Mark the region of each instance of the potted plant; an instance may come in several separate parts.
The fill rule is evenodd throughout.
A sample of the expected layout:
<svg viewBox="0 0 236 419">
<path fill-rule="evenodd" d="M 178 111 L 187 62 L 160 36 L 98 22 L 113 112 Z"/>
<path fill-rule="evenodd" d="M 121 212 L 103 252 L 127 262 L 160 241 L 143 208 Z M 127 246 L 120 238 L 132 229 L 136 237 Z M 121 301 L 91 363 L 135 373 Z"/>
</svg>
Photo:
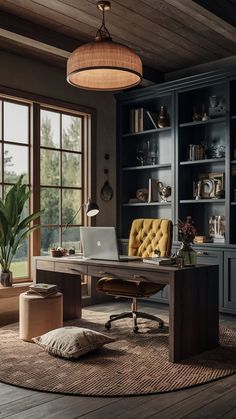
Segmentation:
<svg viewBox="0 0 236 419">
<path fill-rule="evenodd" d="M 29 234 L 39 227 L 39 224 L 31 225 L 32 221 L 38 218 L 42 211 L 35 212 L 23 219 L 22 218 L 22 214 L 26 203 L 32 191 L 26 191 L 26 185 L 22 183 L 23 176 L 21 176 L 16 184 L 11 187 L 4 199 L 0 199 L 0 258 L 1 272 L 0 281 L 3 286 L 12 286 L 12 273 L 10 270 L 12 260 L 17 250 L 21 245 L 24 239 L 26 239 Z"/>
<path fill-rule="evenodd" d="M 191 247 L 191 245 L 194 241 L 194 239 L 197 235 L 197 231 L 194 225 L 194 221 L 193 221 L 191 216 L 187 216 L 186 220 L 184 221 L 178 220 L 178 231 L 179 237 L 181 241 L 181 247 L 178 251 L 177 254 L 178 256 L 183 258 L 184 264 L 186 266 L 195 266 L 196 264 L 196 254 L 195 250 Z"/>
</svg>

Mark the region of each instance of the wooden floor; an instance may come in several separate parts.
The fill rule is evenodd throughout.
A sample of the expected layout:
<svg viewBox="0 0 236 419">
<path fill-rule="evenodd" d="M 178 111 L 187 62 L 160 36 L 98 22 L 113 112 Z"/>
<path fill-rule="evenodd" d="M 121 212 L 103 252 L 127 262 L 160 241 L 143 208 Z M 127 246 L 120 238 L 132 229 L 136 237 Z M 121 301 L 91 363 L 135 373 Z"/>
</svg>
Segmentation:
<svg viewBox="0 0 236 419">
<path fill-rule="evenodd" d="M 88 419 L 135 418 L 139 419 L 146 418 L 162 418 L 160 419 L 175 418 L 208 418 L 212 419 L 219 418 L 232 419 L 236 418 L 236 374 L 212 383 L 203 385 L 190 389 L 163 394 L 150 396 L 118 398 L 103 398 L 75 396 L 67 396 L 33 391 L 7 385 L 0 383 L 0 418 L 17 418 L 23 419 L 32 418 L 36 419 L 45 418 L 66 419 L 79 418 Z M 128 307 L 128 303 L 119 302 L 112 304 L 111 310 L 111 304 L 92 306 L 90 309 L 101 311 L 113 312 L 119 312 Z M 155 312 L 165 317 L 168 313 L 167 308 L 162 305 L 154 305 L 150 303 L 141 303 L 142 310 L 146 309 L 147 312 Z M 236 329 L 236 316 L 221 315 L 220 318 L 221 323 L 229 327 Z"/>
</svg>

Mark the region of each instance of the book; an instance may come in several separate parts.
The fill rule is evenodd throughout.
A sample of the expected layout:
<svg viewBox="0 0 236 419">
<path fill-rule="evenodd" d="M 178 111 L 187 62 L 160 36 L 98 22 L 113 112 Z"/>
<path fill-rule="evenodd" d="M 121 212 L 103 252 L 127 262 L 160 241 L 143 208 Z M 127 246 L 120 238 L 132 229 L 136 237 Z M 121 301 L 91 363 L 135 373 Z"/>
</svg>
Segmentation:
<svg viewBox="0 0 236 419">
<path fill-rule="evenodd" d="M 39 295 L 45 298 L 47 298 L 56 294 L 57 294 L 57 289 L 53 289 L 52 291 L 44 292 L 37 291 L 30 289 L 27 291 L 28 296 L 29 295 Z"/>
<path fill-rule="evenodd" d="M 29 286 L 30 291 L 34 291 L 36 292 L 43 293 L 48 294 L 46 293 L 51 293 L 52 291 L 57 292 L 57 285 L 51 284 L 42 283 L 39 283 L 30 285 Z"/>
<path fill-rule="evenodd" d="M 133 133 L 135 132 L 134 121 L 134 114 L 135 110 L 134 109 L 130 109 L 130 132 Z"/>
<path fill-rule="evenodd" d="M 143 123 L 143 108 L 139 108 L 138 111 L 138 130 L 139 132 L 143 131 L 144 128 Z"/>
<path fill-rule="evenodd" d="M 158 128 L 158 114 L 154 112 L 147 110 L 146 111 L 146 112 L 154 128 Z"/>
<path fill-rule="evenodd" d="M 149 178 L 148 191 L 148 201 L 149 203 L 158 201 L 158 195 L 157 180 L 152 178 Z"/>
<path fill-rule="evenodd" d="M 176 259 L 175 258 L 161 257 L 147 257 L 149 258 L 144 258 L 141 260 L 145 263 L 149 263 L 158 265 L 163 266 L 170 266 L 175 264 L 176 263 Z"/>
</svg>

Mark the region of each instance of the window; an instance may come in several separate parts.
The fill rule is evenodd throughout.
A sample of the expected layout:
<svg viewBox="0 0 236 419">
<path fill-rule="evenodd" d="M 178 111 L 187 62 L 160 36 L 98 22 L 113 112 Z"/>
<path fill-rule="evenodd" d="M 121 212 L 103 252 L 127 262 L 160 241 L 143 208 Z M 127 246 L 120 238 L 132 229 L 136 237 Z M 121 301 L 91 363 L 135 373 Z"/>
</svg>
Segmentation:
<svg viewBox="0 0 236 419">
<path fill-rule="evenodd" d="M 30 188 L 31 184 L 31 179 L 30 175 L 31 171 L 30 150 L 31 143 L 30 128 L 30 105 L 25 103 L 11 101 L 0 98 L 1 114 L 1 154 L 0 176 L 1 194 L 2 198 L 9 189 L 18 179 L 20 175 L 24 175 L 24 181 Z M 18 250 L 12 265 L 12 269 L 14 278 L 28 278 L 30 273 L 29 266 L 29 240 L 28 238 Z M 25 209 L 24 217 L 28 216 L 29 207 L 29 203 Z"/>
<path fill-rule="evenodd" d="M 0 99 L 1 116 L 0 121 L 0 194 L 3 198 L 7 191 L 18 179 L 20 175 L 24 174 L 24 181 L 33 192 L 31 199 L 25 209 L 24 217 L 28 215 L 29 207 L 33 212 L 41 208 L 46 210 L 41 218 L 41 229 L 37 231 L 27 239 L 14 257 L 12 266 L 14 280 L 21 281 L 31 277 L 31 256 L 41 254 L 47 254 L 52 245 L 62 246 L 68 248 L 74 246 L 78 251 L 79 237 L 79 227 L 87 222 L 84 216 L 84 210 L 78 211 L 81 206 L 91 194 L 91 126 L 91 117 L 94 111 L 87 108 L 80 108 L 79 112 L 75 106 L 59 107 L 52 105 L 50 100 L 40 102 L 38 97 L 32 100 L 2 95 Z"/>
<path fill-rule="evenodd" d="M 83 120 L 81 116 L 66 113 L 44 108 L 41 108 L 40 112 L 41 130 L 40 155 L 40 194 L 41 208 L 45 208 L 45 212 L 41 218 L 41 254 L 48 253 L 49 247 L 61 245 L 67 248 L 74 247 L 78 251 L 79 235 L 79 227 L 83 222 L 83 210 L 76 215 L 83 201 L 82 197 L 84 193 L 83 178 L 83 161 L 84 155 L 83 151 L 82 132 Z"/>
</svg>

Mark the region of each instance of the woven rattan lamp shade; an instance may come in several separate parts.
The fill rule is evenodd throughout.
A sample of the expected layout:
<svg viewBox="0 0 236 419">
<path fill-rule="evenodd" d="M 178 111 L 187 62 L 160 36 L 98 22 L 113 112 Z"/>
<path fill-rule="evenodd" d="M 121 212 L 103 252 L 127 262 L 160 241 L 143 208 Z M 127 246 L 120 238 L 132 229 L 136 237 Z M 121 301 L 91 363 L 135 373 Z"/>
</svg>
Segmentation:
<svg viewBox="0 0 236 419">
<path fill-rule="evenodd" d="M 138 55 L 133 52 L 129 47 L 114 42 L 109 38 L 102 40 L 92 42 L 81 46 L 74 51 L 70 56 L 67 63 L 67 81 L 74 86 L 86 89 L 95 90 L 118 90 L 137 85 L 140 81 L 142 76 L 142 63 Z"/>
</svg>

